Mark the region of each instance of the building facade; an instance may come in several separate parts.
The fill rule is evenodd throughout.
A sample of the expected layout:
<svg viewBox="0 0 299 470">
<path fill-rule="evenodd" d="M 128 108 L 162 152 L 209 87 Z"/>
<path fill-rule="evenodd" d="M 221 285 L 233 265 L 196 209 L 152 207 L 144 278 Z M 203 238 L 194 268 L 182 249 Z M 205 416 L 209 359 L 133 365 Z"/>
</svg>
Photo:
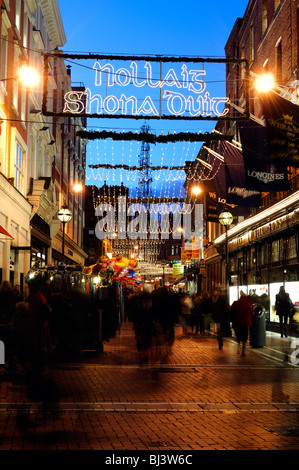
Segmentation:
<svg viewBox="0 0 299 470">
<path fill-rule="evenodd" d="M 55 50 L 65 44 L 66 40 L 57 0 L 1 0 L 0 87 L 0 121 L 1 125 L 0 142 L 0 228 L 2 232 L 0 236 L 0 280 L 8 280 L 25 288 L 24 279 L 26 274 L 33 265 L 38 265 L 42 268 L 49 264 L 56 263 L 61 259 L 61 225 L 57 218 L 57 212 L 64 203 L 68 203 L 73 213 L 72 222 L 67 226 L 66 244 L 69 255 L 69 262 L 83 265 L 86 255 L 83 249 L 82 227 L 84 220 L 84 196 L 73 193 L 71 187 L 73 182 L 84 182 L 85 170 L 85 144 L 75 138 L 76 129 L 82 125 L 81 121 L 70 121 L 62 123 L 42 114 L 42 98 L 43 52 Z M 62 87 L 71 88 L 70 74 L 63 63 L 58 71 L 53 61 L 51 65 L 51 82 L 53 98 Z M 39 73 L 40 80 L 36 86 L 22 84 L 19 78 L 19 72 L 23 65 L 29 66 Z M 68 127 L 68 138 L 61 142 L 61 127 Z M 68 169 L 61 178 L 61 161 L 67 162 Z"/>
<path fill-rule="evenodd" d="M 228 263 L 230 303 L 238 298 L 241 290 L 253 296 L 265 304 L 268 320 L 275 322 L 279 321 L 274 309 L 275 298 L 280 286 L 284 285 L 294 303 L 299 302 L 299 290 L 298 211 L 299 207 L 298 168 L 293 168 L 291 164 L 287 167 L 290 189 L 283 191 L 262 191 L 259 207 L 251 208 L 247 216 L 239 218 L 237 223 L 232 224 L 227 231 L 229 259 Z M 299 4 L 290 0 L 249 1 L 244 17 L 237 19 L 224 50 L 227 58 L 246 58 L 249 64 L 250 94 L 250 121 L 260 124 L 264 119 L 260 96 L 254 86 L 255 79 L 267 72 L 274 76 L 276 93 L 284 98 L 285 102 L 299 107 L 298 31 L 299 21 Z M 214 223 L 209 227 L 207 248 L 205 254 L 207 279 L 209 288 L 218 283 L 224 284 L 224 258 L 226 237 L 225 233 L 219 234 L 220 224 Z M 242 66 L 227 66 L 227 95 L 231 101 L 237 102 L 241 110 L 245 105 L 245 98 Z M 236 143 L 241 143 L 240 130 L 237 122 L 223 122 L 216 125 L 220 132 L 233 135 Z M 252 141 L 257 138 L 253 130 Z"/>
</svg>

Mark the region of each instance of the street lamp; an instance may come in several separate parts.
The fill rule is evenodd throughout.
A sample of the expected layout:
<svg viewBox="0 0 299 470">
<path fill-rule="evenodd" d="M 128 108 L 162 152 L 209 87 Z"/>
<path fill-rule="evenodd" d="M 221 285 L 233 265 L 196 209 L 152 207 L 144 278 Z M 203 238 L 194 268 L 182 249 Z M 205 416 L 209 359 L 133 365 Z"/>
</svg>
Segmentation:
<svg viewBox="0 0 299 470">
<path fill-rule="evenodd" d="M 202 189 L 198 186 L 193 186 L 192 191 L 193 194 L 196 198 L 202 191 Z"/>
<path fill-rule="evenodd" d="M 63 226 L 63 232 L 62 245 L 62 249 L 63 261 L 65 257 L 64 254 L 65 234 L 65 227 L 66 223 L 70 221 L 72 217 L 72 214 L 67 205 L 63 205 L 63 206 L 60 210 L 57 215 L 58 219 L 62 222 Z"/>
<path fill-rule="evenodd" d="M 40 80 L 40 76 L 38 72 L 33 68 L 27 65 L 24 65 L 20 70 L 19 74 L 19 78 L 22 83 L 26 86 L 34 87 L 37 86 Z"/>
<path fill-rule="evenodd" d="M 76 193 L 80 193 L 83 189 L 83 187 L 81 183 L 76 183 L 73 187 L 73 188 Z"/>
<path fill-rule="evenodd" d="M 274 80 L 273 75 L 269 73 L 270 74 L 264 74 L 256 78 L 256 82 L 255 82 L 257 90 L 261 92 L 267 92 L 273 88 L 274 84 Z"/>
<path fill-rule="evenodd" d="M 225 280 L 226 286 L 227 296 L 229 296 L 229 283 L 228 262 L 228 234 L 227 236 L 228 227 L 233 221 L 233 215 L 228 211 L 224 211 L 220 213 L 219 217 L 219 221 L 225 228 Z"/>
<path fill-rule="evenodd" d="M 29 88 L 34 88 L 39 84 L 40 80 L 40 75 L 38 71 L 32 67 L 31 67 L 27 65 L 23 65 L 16 76 L 9 78 L 4 78 L 0 79 L 1 82 L 7 82 L 11 80 L 16 80 L 20 82 L 24 87 Z"/>
</svg>

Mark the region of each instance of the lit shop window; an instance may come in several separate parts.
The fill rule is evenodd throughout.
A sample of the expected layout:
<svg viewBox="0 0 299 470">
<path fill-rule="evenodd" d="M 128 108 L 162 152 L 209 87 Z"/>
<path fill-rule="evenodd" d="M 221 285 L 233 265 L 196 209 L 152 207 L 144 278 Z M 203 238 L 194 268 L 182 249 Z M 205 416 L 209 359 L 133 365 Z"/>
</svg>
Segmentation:
<svg viewBox="0 0 299 470">
<path fill-rule="evenodd" d="M 42 248 L 38 249 L 34 249 L 32 250 L 31 259 L 31 267 L 36 267 L 42 268 L 46 266 L 46 252 L 45 248 Z"/>
<path fill-rule="evenodd" d="M 280 240 L 276 240 L 272 242 L 272 262 L 278 262 L 280 259 Z"/>
</svg>

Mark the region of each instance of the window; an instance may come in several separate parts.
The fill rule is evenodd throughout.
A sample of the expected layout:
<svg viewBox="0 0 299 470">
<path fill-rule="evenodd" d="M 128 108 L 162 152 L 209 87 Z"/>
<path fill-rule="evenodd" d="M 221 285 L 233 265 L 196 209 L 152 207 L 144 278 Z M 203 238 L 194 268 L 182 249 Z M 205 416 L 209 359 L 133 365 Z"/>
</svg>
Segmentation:
<svg viewBox="0 0 299 470">
<path fill-rule="evenodd" d="M 250 29 L 250 61 L 253 62 L 254 60 L 254 26 L 255 25 L 251 24 Z"/>
<path fill-rule="evenodd" d="M 263 35 L 266 30 L 268 25 L 267 16 L 267 0 L 262 0 L 262 34 L 263 32 Z"/>
<path fill-rule="evenodd" d="M 15 5 L 15 24 L 19 32 L 20 32 L 21 18 L 21 0 L 16 0 Z"/>
<path fill-rule="evenodd" d="M 296 237 L 294 234 L 287 239 L 287 251 L 286 255 L 287 259 L 297 258 L 297 250 Z"/>
<path fill-rule="evenodd" d="M 23 44 L 24 48 L 27 48 L 28 46 L 28 19 L 27 12 L 24 12 L 23 25 Z"/>
<path fill-rule="evenodd" d="M 21 120 L 24 121 L 25 121 L 26 115 L 26 90 L 22 90 L 21 95 Z"/>
<path fill-rule="evenodd" d="M 276 80 L 278 84 L 281 84 L 282 82 L 282 43 L 281 39 L 277 42 L 275 50 L 275 60 L 276 76 Z"/>
<path fill-rule="evenodd" d="M 21 192 L 23 188 L 23 183 L 24 175 L 22 169 L 23 171 L 23 161 L 24 157 L 22 148 L 18 142 L 16 144 L 16 153 L 15 174 L 15 187 Z"/>
<path fill-rule="evenodd" d="M 271 249 L 272 253 L 271 252 L 272 256 L 271 262 L 276 262 L 280 261 L 280 240 L 276 240 L 272 242 L 272 245 Z"/>
<path fill-rule="evenodd" d="M 244 79 L 245 79 L 245 71 L 246 69 L 245 64 L 246 63 L 242 62 L 241 69 L 241 78 Z M 245 48 L 246 47 L 242 46 L 241 53 L 241 59 L 245 59 Z"/>
<path fill-rule="evenodd" d="M 13 80 L 13 104 L 15 111 L 18 111 L 19 88 L 19 84 L 18 80 Z M 19 66 L 19 57 L 21 53 L 21 51 L 19 47 L 17 46 L 15 46 L 14 51 L 14 67 L 15 75 L 17 75 Z"/>
<path fill-rule="evenodd" d="M 8 39 L 8 35 L 7 30 L 3 21 L 2 22 L 2 27 L 1 44 L 0 65 L 0 79 L 4 79 L 7 78 L 7 57 Z M 3 85 L 5 86 L 5 81 Z"/>
<path fill-rule="evenodd" d="M 266 59 L 263 65 L 263 68 L 265 72 L 268 72 L 269 70 L 269 61 L 270 60 Z"/>
</svg>

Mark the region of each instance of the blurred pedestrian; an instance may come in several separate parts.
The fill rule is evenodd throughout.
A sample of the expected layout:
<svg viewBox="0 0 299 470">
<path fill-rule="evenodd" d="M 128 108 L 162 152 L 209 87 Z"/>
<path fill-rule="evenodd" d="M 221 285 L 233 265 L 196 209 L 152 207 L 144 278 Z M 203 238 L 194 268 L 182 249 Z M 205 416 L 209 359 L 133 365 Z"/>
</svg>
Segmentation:
<svg viewBox="0 0 299 470">
<path fill-rule="evenodd" d="M 0 288 L 0 324 L 4 325 L 8 325 L 12 318 L 15 311 L 15 306 L 16 304 L 13 289 L 11 282 L 7 281 L 2 281 Z"/>
<path fill-rule="evenodd" d="M 208 330 L 209 332 L 212 319 L 213 303 L 211 297 L 208 292 L 203 292 L 202 297 L 201 295 L 200 308 L 199 306 L 200 312 L 200 333 L 204 336 Z"/>
<path fill-rule="evenodd" d="M 32 279 L 28 283 L 30 293 L 26 300 L 26 304 L 18 304 L 18 311 L 19 315 L 18 320 L 22 320 L 27 329 L 27 336 L 22 349 L 23 355 L 21 361 L 26 361 L 27 375 L 27 393 L 29 402 L 38 401 L 42 402 L 42 409 L 44 417 L 48 411 L 50 402 L 57 402 L 58 393 L 54 381 L 49 378 L 45 375 L 45 364 L 44 360 L 45 346 L 45 330 L 47 333 L 50 310 L 44 292 L 44 283 L 41 275 L 37 275 Z M 26 413 L 21 412 L 18 415 L 18 423 L 24 425 L 29 425 L 30 421 Z"/>
<path fill-rule="evenodd" d="M 20 285 L 16 284 L 13 289 L 15 300 L 15 302 L 16 304 L 23 301 L 24 299 L 23 295 L 20 288 Z"/>
<path fill-rule="evenodd" d="M 215 324 L 219 350 L 223 349 L 223 337 L 225 333 L 228 320 L 229 312 L 228 302 L 226 292 L 219 289 L 214 292 L 213 299 L 213 314 L 212 314 Z"/>
<path fill-rule="evenodd" d="M 275 307 L 278 317 L 279 315 L 281 337 L 285 336 L 286 337 L 287 337 L 288 329 L 288 319 L 290 318 L 290 314 L 293 307 L 293 305 L 290 298 L 288 293 L 285 292 L 285 290 L 284 286 L 281 286 L 279 292 L 276 296 Z"/>
<path fill-rule="evenodd" d="M 189 294 L 185 293 L 181 298 L 181 308 L 182 326 L 183 334 L 188 334 L 191 330 L 191 316 L 193 308 L 193 303 L 191 298 Z"/>
<path fill-rule="evenodd" d="M 42 374 L 44 369 L 45 335 L 48 331 L 48 325 L 50 314 L 50 310 L 45 296 L 43 293 L 43 281 L 41 275 L 37 275 L 29 284 L 29 295 L 26 300 L 28 304 L 29 315 L 28 322 L 29 333 L 31 341 L 32 355 L 32 373 L 37 375 Z"/>
<path fill-rule="evenodd" d="M 199 331 L 201 332 L 200 328 L 200 324 L 201 316 L 200 310 L 201 296 L 199 292 L 194 296 L 193 302 L 192 321 L 192 334 L 195 330 L 195 334 L 198 335 Z"/>
<path fill-rule="evenodd" d="M 57 358 L 68 358 L 71 351 L 71 332 L 73 324 L 71 301 L 69 297 L 69 292 L 64 288 L 62 279 L 60 274 L 56 274 L 51 284 L 51 293 L 48 297 L 48 302 L 51 309 L 49 323 L 52 347 L 54 353 Z"/>
<path fill-rule="evenodd" d="M 253 311 L 253 304 L 249 297 L 245 295 L 243 291 L 241 291 L 240 298 L 231 305 L 230 310 L 230 315 L 232 323 L 233 329 L 234 329 L 239 347 L 242 347 L 242 356 L 245 356 L 246 345 L 248 338 L 249 333 L 249 329 L 252 325 Z"/>
</svg>

